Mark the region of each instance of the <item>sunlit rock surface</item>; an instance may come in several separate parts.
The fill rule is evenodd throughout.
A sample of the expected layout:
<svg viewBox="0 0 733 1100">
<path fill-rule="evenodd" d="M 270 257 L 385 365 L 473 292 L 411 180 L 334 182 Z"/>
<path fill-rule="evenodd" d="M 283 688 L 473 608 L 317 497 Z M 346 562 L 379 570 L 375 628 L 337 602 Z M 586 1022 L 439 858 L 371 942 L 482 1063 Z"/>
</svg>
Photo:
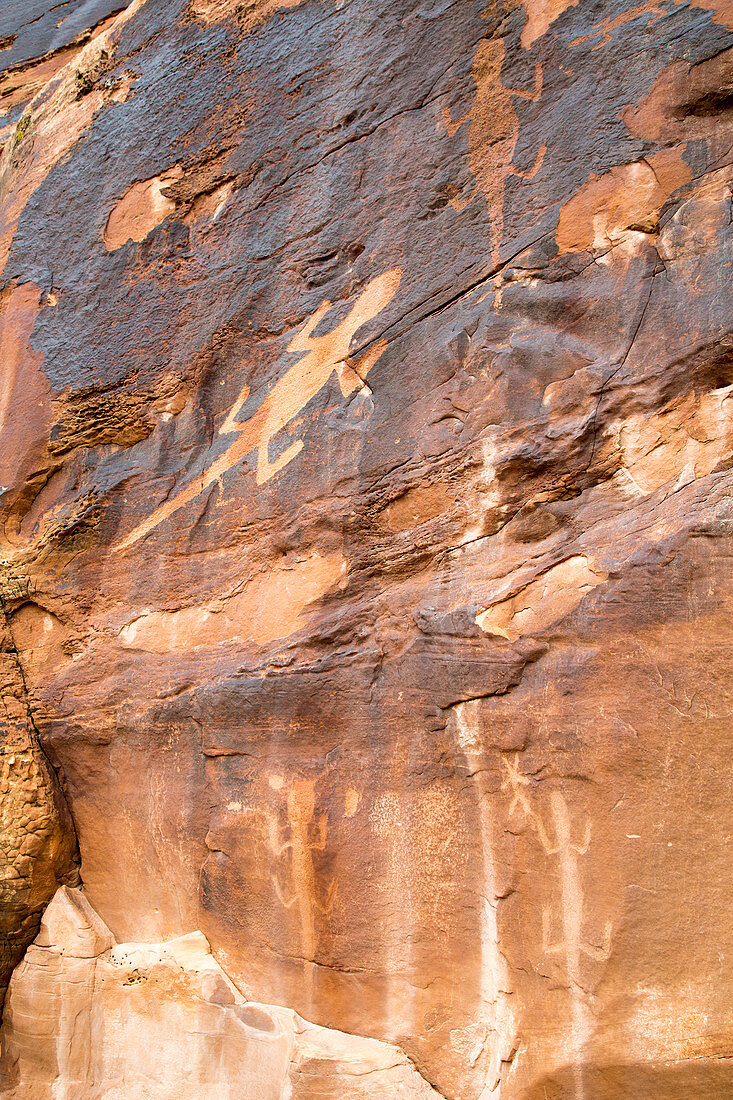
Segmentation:
<svg viewBox="0 0 733 1100">
<path fill-rule="evenodd" d="M 207 939 L 198 931 L 162 944 L 118 944 L 80 891 L 63 887 L 45 912 L 39 934 L 11 981 L 4 1022 L 3 1095 L 18 1100 L 39 1100 L 63 1095 L 68 1100 L 86 1100 L 90 1096 L 144 1100 L 152 1096 L 174 1100 L 278 1100 L 282 1097 L 395 1098 L 423 1100 L 438 1096 L 396 1047 L 315 1026 L 284 1009 L 246 1001 L 212 957 Z"/>
<path fill-rule="evenodd" d="M 733 340 L 730 336 L 733 8 L 722 0 L 456 0 L 136 0 L 132 3 L 0 4 L 0 269 L 0 561 L 17 718 L 50 788 L 63 855 L 32 904 L 18 903 L 24 948 L 57 885 L 72 881 L 77 836 L 85 898 L 118 943 L 167 943 L 199 930 L 242 999 L 274 1005 L 318 1026 L 376 1040 L 449 1100 L 715 1099 L 733 1093 L 730 887 L 733 546 Z M 17 972 L 3 1030 L 3 1062 L 20 1097 L 72 1054 L 64 1008 L 32 1007 L 51 944 L 35 943 Z M 97 1011 L 117 1013 L 114 1051 L 88 1025 L 88 1060 L 72 1055 L 79 1093 L 127 1062 L 143 1026 L 167 1030 L 162 1007 L 114 981 Z M 198 1088 L 236 1089 L 251 1040 L 230 1008 L 226 1043 L 197 1046 Z M 215 1011 L 185 980 L 171 986 L 171 1013 Z M 309 1071 L 299 1078 L 303 1097 L 345 1096 L 343 1081 L 319 1083 Z M 65 955 L 46 972 L 47 990 L 64 989 Z M 2 851 L 10 850 L 19 808 L 3 815 Z M 25 870 L 50 866 L 40 845 L 26 853 Z M 23 1030 L 22 1013 L 37 1014 L 44 1041 Z M 161 1074 L 151 1095 L 167 1097 L 175 1079 Z M 257 1096 L 282 1079 L 272 1061 Z"/>
</svg>

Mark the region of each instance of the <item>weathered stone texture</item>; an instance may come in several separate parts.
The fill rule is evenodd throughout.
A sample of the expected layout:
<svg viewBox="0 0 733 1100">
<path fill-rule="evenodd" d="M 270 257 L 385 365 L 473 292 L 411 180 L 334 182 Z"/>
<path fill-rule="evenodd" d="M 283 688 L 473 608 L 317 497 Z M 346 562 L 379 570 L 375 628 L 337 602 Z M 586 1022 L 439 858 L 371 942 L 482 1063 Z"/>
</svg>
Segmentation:
<svg viewBox="0 0 733 1100">
<path fill-rule="evenodd" d="M 0 1011 L 10 975 L 36 934 L 43 911 L 61 882 L 78 882 L 76 840 L 72 822 L 56 776 L 40 744 L 30 716 L 26 688 L 12 627 L 8 623 L 5 601 L 0 597 L 1 612 L 0 625 Z"/>
<path fill-rule="evenodd" d="M 262 0 L 136 0 L 117 14 L 106 4 L 68 4 L 70 24 L 38 0 L 37 44 L 10 3 L 0 173 L 0 559 L 25 594 L 7 605 L 33 722 L 62 778 L 79 841 L 85 896 L 118 941 L 163 943 L 199 929 L 241 996 L 401 1050 L 425 1082 L 450 1100 L 583 1100 L 717 1098 L 733 1093 L 730 886 L 733 543 L 733 351 L 731 299 L 733 8 L 722 0 Z M 303 1096 L 346 1095 L 304 1073 Z M 30 999 L 36 944 L 17 980 Z M 102 1066 L 95 1040 L 88 1073 Z"/>
<path fill-rule="evenodd" d="M 12 979 L 4 1024 L 3 1096 L 11 1100 L 37 1100 L 58 1095 L 59 1081 L 67 1100 L 87 1100 L 90 1095 L 128 1100 L 272 1100 L 320 1097 L 347 1100 L 426 1100 L 439 1097 L 394 1046 L 313 1026 L 286 1009 L 246 1001 L 211 955 L 209 944 L 199 931 L 162 944 L 118 944 L 80 891 L 63 887 L 45 912 L 39 935 Z"/>
</svg>

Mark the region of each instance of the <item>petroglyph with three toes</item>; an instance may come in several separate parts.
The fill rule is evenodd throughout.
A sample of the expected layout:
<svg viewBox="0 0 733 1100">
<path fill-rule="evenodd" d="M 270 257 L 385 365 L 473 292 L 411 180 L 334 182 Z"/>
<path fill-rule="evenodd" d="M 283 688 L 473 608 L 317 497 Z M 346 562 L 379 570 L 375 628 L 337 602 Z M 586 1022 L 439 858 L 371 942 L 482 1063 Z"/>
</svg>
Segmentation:
<svg viewBox="0 0 733 1100">
<path fill-rule="evenodd" d="M 612 925 L 609 921 L 606 925 L 602 944 L 597 946 L 588 941 L 583 934 L 585 900 L 579 867 L 579 858 L 587 854 L 591 839 L 591 823 L 587 821 L 581 836 L 573 840 L 573 828 L 567 803 L 562 793 L 555 789 L 549 797 L 555 837 L 551 839 L 540 817 L 535 816 L 535 825 L 541 844 L 548 856 L 557 858 L 559 862 L 561 934 L 558 942 L 551 942 L 552 911 L 548 906 L 543 909 L 542 936 L 544 953 L 564 956 L 565 972 L 571 1012 L 571 1045 L 573 1053 L 573 1075 L 576 1100 L 586 1100 L 583 1060 L 592 1029 L 591 1007 L 581 973 L 581 955 L 600 963 L 610 956 Z"/>
<path fill-rule="evenodd" d="M 483 39 L 476 52 L 472 69 L 476 87 L 476 96 L 468 113 L 454 123 L 448 109 L 443 106 L 443 120 L 449 135 L 453 136 L 465 121 L 469 120 L 468 148 L 470 168 L 477 184 L 467 198 L 459 198 L 457 189 L 451 188 L 448 193 L 452 206 L 460 213 L 480 191 L 484 193 L 489 210 L 492 260 L 498 261 L 503 236 L 504 214 L 504 193 L 507 179 L 512 176 L 530 180 L 541 167 L 546 150 L 544 145 L 540 148 L 533 166 L 527 173 L 512 164 L 519 131 L 519 120 L 512 102 L 512 95 L 533 101 L 540 97 L 542 85 L 542 71 L 539 62 L 535 68 L 535 85 L 532 91 L 505 88 L 501 80 L 501 71 L 505 56 L 505 47 L 502 39 Z"/>
<path fill-rule="evenodd" d="M 541 819 L 536 817 L 536 828 L 543 847 L 548 856 L 558 856 L 560 868 L 562 903 L 563 940 L 559 943 L 551 944 L 549 933 L 551 921 L 551 913 L 548 907 L 543 910 L 543 948 L 548 953 L 566 953 L 568 964 L 568 975 L 573 984 L 579 984 L 579 962 L 581 953 L 597 961 L 604 961 L 609 957 L 612 926 L 610 922 L 606 925 L 602 946 L 597 946 L 583 939 L 582 932 L 583 916 L 583 896 L 578 867 L 578 857 L 588 853 L 591 836 L 591 824 L 587 821 L 582 838 L 573 841 L 568 806 L 561 792 L 553 791 L 550 797 L 556 840 L 551 841 Z"/>
<path fill-rule="evenodd" d="M 605 961 L 610 955 L 613 927 L 611 922 L 606 923 L 600 944 L 592 943 L 584 932 L 585 918 L 585 898 L 579 861 L 588 852 L 591 841 L 591 824 L 589 820 L 576 834 L 566 799 L 560 790 L 552 790 L 549 799 L 551 825 L 547 828 L 540 813 L 532 808 L 530 798 L 532 779 L 520 772 L 520 754 L 515 753 L 513 763 L 503 757 L 505 772 L 500 786 L 511 797 L 509 816 L 518 811 L 535 832 L 546 855 L 558 860 L 559 905 L 542 907 L 542 946 L 545 954 L 558 956 L 563 960 L 570 1007 L 570 1045 L 573 1056 L 574 1091 L 576 1100 L 586 1100 L 583 1064 L 584 1052 L 592 1030 L 592 1015 L 582 971 L 582 957 L 597 963 Z M 556 942 L 552 939 L 554 911 L 558 925 Z"/>
<path fill-rule="evenodd" d="M 349 360 L 349 348 L 356 331 L 380 313 L 393 298 L 401 278 L 401 269 L 395 268 L 371 280 L 365 287 L 344 319 L 326 335 L 314 336 L 314 331 L 331 308 L 331 301 L 325 301 L 307 320 L 288 345 L 288 351 L 305 353 L 274 385 L 252 416 L 242 423 L 237 419 L 250 390 L 245 386 L 219 429 L 221 435 L 236 434 L 237 439 L 193 482 L 159 506 L 118 545 L 119 550 L 127 548 L 198 496 L 253 451 L 257 451 L 256 483 L 260 486 L 277 474 L 300 453 L 304 445 L 302 439 L 297 440 L 271 462 L 269 452 L 271 442 L 305 407 L 335 372 L 344 397 L 358 389 L 369 391 L 364 382 L 365 377 L 386 349 L 387 341 L 383 339 L 376 342 L 355 360 Z"/>
<path fill-rule="evenodd" d="M 326 916 L 332 911 L 337 890 L 337 881 L 332 877 L 323 902 L 317 899 L 317 878 L 312 853 L 325 850 L 327 837 L 327 819 L 325 813 L 315 818 L 315 797 L 313 784 L 304 779 L 294 783 L 287 796 L 287 816 L 286 839 L 281 839 L 282 831 L 278 821 L 273 817 L 269 819 L 268 838 L 269 848 L 278 861 L 287 860 L 282 868 L 276 868 L 272 875 L 273 887 L 280 902 L 287 909 L 297 906 L 299 916 L 303 958 L 309 961 L 313 960 L 316 947 L 315 910 Z M 283 887 L 280 876 L 286 871 L 291 882 L 291 889 Z"/>
</svg>

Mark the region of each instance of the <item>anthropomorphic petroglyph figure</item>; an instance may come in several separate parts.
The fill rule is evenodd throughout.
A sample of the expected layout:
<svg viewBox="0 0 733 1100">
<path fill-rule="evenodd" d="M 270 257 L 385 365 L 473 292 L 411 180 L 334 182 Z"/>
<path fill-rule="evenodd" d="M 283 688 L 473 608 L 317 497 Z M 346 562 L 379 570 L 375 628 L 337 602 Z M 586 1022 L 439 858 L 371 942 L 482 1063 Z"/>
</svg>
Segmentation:
<svg viewBox="0 0 733 1100">
<path fill-rule="evenodd" d="M 272 877 L 274 889 L 282 905 L 288 909 L 297 905 L 300 924 L 302 958 L 313 962 L 316 946 L 314 914 L 316 910 L 325 916 L 332 910 L 337 889 L 337 881 L 332 879 L 323 902 L 316 897 L 317 884 L 312 852 L 325 850 L 327 833 L 327 819 L 324 813 L 314 820 L 315 800 L 313 783 L 306 780 L 297 780 L 287 794 L 287 824 L 284 834 L 289 838 L 282 840 L 283 831 L 275 818 L 269 818 L 269 849 L 278 860 L 289 855 L 288 886 L 283 886 L 284 869 L 276 870 Z"/>
<path fill-rule="evenodd" d="M 195 481 L 165 502 L 127 536 L 117 549 L 124 550 L 211 486 L 252 451 L 257 450 L 256 482 L 260 486 L 282 470 L 303 448 L 303 440 L 297 440 L 272 462 L 269 455 L 270 442 L 293 420 L 336 372 L 342 394 L 346 396 L 357 389 L 367 389 L 363 380 L 387 347 L 387 340 L 379 340 L 354 361 L 349 360 L 349 348 L 355 333 L 384 309 L 394 296 L 401 278 L 401 269 L 392 269 L 369 282 L 345 317 L 334 329 L 322 336 L 314 336 L 313 332 L 332 306 L 327 300 L 309 318 L 288 345 L 288 351 L 306 353 L 274 385 L 253 415 L 241 424 L 237 418 L 249 394 L 249 387 L 245 386 L 221 427 L 220 434 L 237 434 L 237 439 Z"/>
<path fill-rule="evenodd" d="M 519 771 L 519 754 L 515 753 L 514 762 L 503 760 L 506 773 L 501 784 L 501 789 L 510 791 L 512 798 L 509 809 L 509 816 L 518 808 L 535 830 L 547 855 L 559 857 L 561 877 L 563 940 L 554 944 L 550 942 L 551 911 L 547 906 L 543 911 L 543 949 L 549 953 L 566 953 L 569 959 L 577 954 L 578 966 L 581 954 L 598 961 L 604 961 L 609 955 L 611 924 L 607 925 L 602 946 L 596 946 L 582 938 L 583 910 L 583 895 L 577 858 L 586 854 L 590 845 L 591 825 L 588 820 L 582 839 L 573 839 L 568 806 L 561 792 L 552 791 L 550 801 L 555 839 L 551 840 L 541 817 L 531 808 L 528 789 L 532 781 Z M 573 965 L 573 981 L 580 976 Z"/>
<path fill-rule="evenodd" d="M 504 41 L 500 39 L 483 39 L 474 56 L 473 75 L 476 85 L 476 95 L 468 113 L 454 123 L 448 109 L 443 106 L 443 120 L 451 137 L 469 119 L 468 143 L 470 168 L 477 184 L 467 198 L 459 198 L 456 190 L 452 188 L 448 195 L 455 210 L 462 211 L 480 191 L 484 193 L 489 210 L 492 259 L 498 262 L 503 236 L 503 221 L 504 193 L 507 179 L 513 175 L 530 180 L 541 167 L 546 150 L 544 144 L 540 149 L 531 171 L 523 172 L 512 163 L 519 132 L 519 120 L 512 101 L 514 95 L 534 102 L 541 95 L 542 73 L 539 62 L 535 68 L 535 88 L 531 91 L 505 88 L 501 80 L 501 71 L 505 55 Z"/>
<path fill-rule="evenodd" d="M 584 896 L 578 860 L 588 852 L 591 836 L 591 823 L 587 821 L 582 837 L 575 840 L 567 804 L 561 792 L 556 790 L 549 795 L 555 838 L 551 839 L 540 817 L 535 815 L 534 822 L 541 843 L 548 856 L 557 856 L 559 862 L 560 884 L 561 939 L 551 943 L 552 910 L 548 907 L 543 909 L 543 948 L 545 953 L 564 955 L 566 978 L 571 1010 L 574 1081 L 576 1100 L 585 1100 L 585 1087 L 583 1067 L 584 1051 L 592 1030 L 586 987 L 581 975 L 581 955 L 596 961 L 605 961 L 610 953 L 612 926 L 610 922 L 606 925 L 602 945 L 596 945 L 584 938 Z"/>
<path fill-rule="evenodd" d="M 551 915 L 549 908 L 543 911 L 543 948 L 548 953 L 566 953 L 569 962 L 577 957 L 578 967 L 581 953 L 597 961 L 603 961 L 608 958 L 610 948 L 611 924 L 606 925 L 602 946 L 597 946 L 584 939 L 582 934 L 583 916 L 583 894 L 577 858 L 586 854 L 590 845 L 591 825 L 588 820 L 582 839 L 572 840 L 572 829 L 567 804 L 560 791 L 552 791 L 550 801 L 556 840 L 551 841 L 541 819 L 536 817 L 536 828 L 543 847 L 549 856 L 558 856 L 561 875 L 563 939 L 558 943 L 551 944 L 549 934 Z M 574 962 L 572 975 L 569 968 L 569 976 L 574 983 L 580 978 Z"/>
<path fill-rule="evenodd" d="M 533 809 L 530 799 L 532 779 L 520 771 L 520 754 L 515 752 L 513 762 L 503 758 L 505 773 L 500 787 L 511 796 L 509 815 L 518 812 L 535 832 L 547 856 L 558 859 L 560 893 L 559 906 L 545 906 L 542 913 L 542 946 L 545 953 L 563 957 L 570 1006 L 575 1100 L 585 1100 L 585 1086 L 583 1066 L 585 1048 L 592 1031 L 592 1020 L 582 967 L 582 957 L 597 962 L 604 962 L 610 955 L 612 923 L 606 923 L 601 944 L 592 943 L 584 932 L 584 894 L 579 861 L 588 852 L 591 840 L 591 824 L 588 819 L 580 835 L 575 834 L 567 803 L 561 791 L 553 790 L 549 796 L 551 825 L 547 828 L 540 813 Z M 552 941 L 553 913 L 559 911 L 560 937 Z"/>
</svg>

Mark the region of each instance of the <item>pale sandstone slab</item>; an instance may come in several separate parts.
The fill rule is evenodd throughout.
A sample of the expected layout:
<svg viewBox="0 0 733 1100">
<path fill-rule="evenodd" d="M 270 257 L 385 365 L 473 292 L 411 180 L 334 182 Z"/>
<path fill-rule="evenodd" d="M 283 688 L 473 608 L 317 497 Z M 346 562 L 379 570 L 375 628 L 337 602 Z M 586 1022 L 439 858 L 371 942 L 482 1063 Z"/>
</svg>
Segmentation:
<svg viewBox="0 0 733 1100">
<path fill-rule="evenodd" d="M 79 889 L 62 888 L 45 912 L 39 935 L 13 976 L 5 1014 L 0 1071 L 4 1096 L 17 1100 L 87 1100 L 92 1095 L 99 1100 L 270 1100 L 337 1096 L 347 1100 L 438 1097 L 398 1048 L 375 1040 L 357 1037 L 309 1024 L 290 1010 L 246 1001 L 212 956 L 207 939 L 198 931 L 161 944 L 118 944 Z"/>
</svg>

